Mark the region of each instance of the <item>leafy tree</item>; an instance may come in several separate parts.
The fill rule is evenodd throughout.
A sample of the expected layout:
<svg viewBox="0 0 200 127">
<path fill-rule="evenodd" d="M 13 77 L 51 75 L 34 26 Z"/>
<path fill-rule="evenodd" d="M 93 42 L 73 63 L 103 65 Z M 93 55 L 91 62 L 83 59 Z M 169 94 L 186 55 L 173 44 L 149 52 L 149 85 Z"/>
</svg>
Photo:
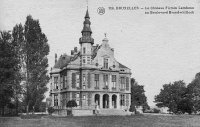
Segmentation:
<svg viewBox="0 0 200 127">
<path fill-rule="evenodd" d="M 170 83 L 168 84 L 164 84 L 163 87 L 160 92 L 158 96 L 157 94 L 155 97 L 155 102 L 157 103 L 156 106 L 161 107 L 168 107 L 170 112 L 177 113 L 178 109 L 178 105 L 182 100 L 184 97 L 186 93 L 186 83 L 185 85 L 184 81 L 180 80 L 181 81 L 176 81 L 172 84 Z"/>
<path fill-rule="evenodd" d="M 135 106 L 142 106 L 144 109 L 142 110 L 145 110 L 147 108 L 149 108 L 147 101 L 147 99 L 145 95 L 144 86 L 140 85 L 138 85 L 138 84 L 133 77 L 131 80 L 131 106 L 129 110 L 133 112 L 134 110 L 135 112 Z"/>
<path fill-rule="evenodd" d="M 49 46 L 47 42 L 48 42 L 46 35 L 42 32 L 39 22 L 39 20 L 34 20 L 31 15 L 27 16 L 25 24 L 23 28 L 19 25 L 14 28 L 15 34 L 20 38 L 18 42 L 19 42 L 21 47 L 20 46 L 22 65 L 22 69 L 24 76 L 24 97 L 23 101 L 24 101 L 27 107 L 27 113 L 29 109 L 32 110 L 39 111 L 39 108 L 43 99 L 45 98 L 44 94 L 47 90 L 47 86 L 46 86 L 49 80 L 49 76 L 47 74 L 48 61 L 47 56 L 49 53 Z"/>
<path fill-rule="evenodd" d="M 24 40 L 23 33 L 23 27 L 20 23 L 19 25 L 17 25 L 13 28 L 12 35 L 12 42 L 15 47 L 15 49 L 14 49 L 16 53 L 16 60 L 17 58 L 19 62 L 18 63 L 19 68 L 20 68 L 16 76 L 14 86 L 13 84 L 14 90 L 14 98 L 15 102 L 16 114 L 18 114 L 20 99 L 21 101 L 22 97 L 21 95 L 23 94 L 21 82 L 22 82 L 24 76 L 23 75 L 22 69 L 23 65 L 23 53 L 22 49 Z"/>
<path fill-rule="evenodd" d="M 193 105 L 191 101 L 189 100 L 191 99 L 186 98 L 182 99 L 178 104 L 177 107 L 178 111 L 180 111 L 184 114 L 186 112 L 190 114 L 191 114 L 193 109 Z"/>
<path fill-rule="evenodd" d="M 187 97 L 191 102 L 193 105 L 193 110 L 196 114 L 197 111 L 200 111 L 200 73 L 197 73 L 194 80 L 187 86 Z"/>
<path fill-rule="evenodd" d="M 0 107 L 2 111 L 1 114 L 4 115 L 4 109 L 6 105 L 8 108 L 12 108 L 14 107 L 11 101 L 13 99 L 14 93 L 14 88 L 15 90 L 14 84 L 16 84 L 16 78 L 18 78 L 18 73 L 20 68 L 19 65 L 19 60 L 17 57 L 16 46 L 12 41 L 12 37 L 10 33 L 11 32 L 2 31 L 4 32 L 0 32 Z"/>
</svg>

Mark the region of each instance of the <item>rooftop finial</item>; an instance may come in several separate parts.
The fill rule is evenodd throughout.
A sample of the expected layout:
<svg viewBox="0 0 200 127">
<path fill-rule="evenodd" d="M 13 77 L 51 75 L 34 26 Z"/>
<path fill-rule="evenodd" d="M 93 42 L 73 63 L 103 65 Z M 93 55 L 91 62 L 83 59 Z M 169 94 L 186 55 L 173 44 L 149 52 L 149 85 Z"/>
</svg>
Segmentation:
<svg viewBox="0 0 200 127">
<path fill-rule="evenodd" d="M 86 0 L 87 4 L 87 11 L 88 9 L 88 0 Z"/>
<path fill-rule="evenodd" d="M 104 34 L 106 38 L 106 33 L 104 33 Z"/>
</svg>

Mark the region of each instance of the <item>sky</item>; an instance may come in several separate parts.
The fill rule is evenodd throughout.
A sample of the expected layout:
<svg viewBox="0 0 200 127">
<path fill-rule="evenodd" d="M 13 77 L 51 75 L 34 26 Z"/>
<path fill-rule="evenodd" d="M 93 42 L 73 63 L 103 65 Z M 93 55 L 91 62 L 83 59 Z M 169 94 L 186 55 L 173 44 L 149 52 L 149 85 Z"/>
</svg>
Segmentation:
<svg viewBox="0 0 200 127">
<path fill-rule="evenodd" d="M 183 80 L 188 84 L 193 80 L 196 73 L 200 72 L 200 0 L 136 0 L 87 0 L 62 0 L 0 0 L 0 30 L 11 30 L 15 25 L 20 23 L 25 24 L 26 16 L 30 14 L 35 19 L 39 19 L 42 30 L 47 36 L 50 47 L 50 52 L 48 56 L 49 62 L 49 68 L 54 65 L 55 58 L 54 57 L 56 52 L 59 56 L 65 53 L 70 54 L 70 52 L 75 46 L 79 47 L 79 40 L 83 26 L 84 17 L 88 6 L 91 24 L 92 34 L 95 44 L 101 44 L 104 37 L 104 33 L 106 33 L 109 40 L 109 44 L 114 50 L 116 59 L 131 69 L 132 75 L 140 85 L 144 85 L 145 92 L 150 106 L 155 105 L 154 100 L 155 95 L 159 94 L 162 85 L 179 80 Z M 194 7 L 194 14 L 187 15 L 185 14 L 174 14 L 168 15 L 160 14 L 150 15 L 144 14 L 144 10 L 109 10 L 108 7 L 120 7 L 122 6 L 134 7 L 137 6 L 140 8 L 148 7 L 177 6 L 189 6 Z M 105 7 L 105 14 L 101 15 L 96 12 L 99 7 Z M 45 96 L 49 96 L 47 92 Z"/>
</svg>

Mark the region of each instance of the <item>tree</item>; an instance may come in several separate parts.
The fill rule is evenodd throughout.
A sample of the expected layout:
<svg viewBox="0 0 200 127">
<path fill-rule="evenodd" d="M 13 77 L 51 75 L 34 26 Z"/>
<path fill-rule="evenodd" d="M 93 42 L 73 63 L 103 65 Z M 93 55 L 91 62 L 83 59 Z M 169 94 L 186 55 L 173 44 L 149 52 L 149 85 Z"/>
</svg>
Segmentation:
<svg viewBox="0 0 200 127">
<path fill-rule="evenodd" d="M 32 110 L 39 111 L 39 108 L 43 99 L 45 98 L 44 94 L 47 90 L 47 86 L 46 86 L 49 80 L 49 76 L 47 74 L 48 70 L 47 69 L 48 65 L 48 61 L 47 56 L 49 53 L 49 46 L 47 42 L 48 42 L 46 35 L 42 32 L 39 22 L 39 20 L 34 20 L 31 15 L 27 16 L 26 21 L 24 27 L 24 32 L 19 34 L 21 35 L 19 36 L 23 36 L 24 40 L 22 40 L 22 58 L 23 68 L 25 75 L 25 84 L 24 91 L 25 89 L 24 100 L 23 100 L 26 104 L 28 113 L 29 109 Z"/>
<path fill-rule="evenodd" d="M 194 80 L 190 83 L 189 84 L 187 87 L 187 98 L 190 100 L 193 105 L 193 110 L 196 114 L 197 111 L 200 111 L 200 73 L 197 73 L 195 77 L 195 79 L 192 79 Z"/>
<path fill-rule="evenodd" d="M 16 47 L 15 43 L 13 43 L 11 34 L 9 32 L 3 31 L 5 32 L 0 32 L 0 107 L 2 111 L 1 114 L 4 115 L 4 109 L 6 105 L 9 108 L 13 108 L 12 100 L 14 95 L 15 85 L 13 84 L 16 84 L 16 80 L 18 77 L 20 67 L 19 66 L 19 60 L 17 56 Z"/>
<path fill-rule="evenodd" d="M 177 113 L 178 111 L 178 105 L 182 100 L 184 97 L 186 93 L 186 83 L 185 85 L 184 81 L 180 80 L 181 81 L 175 81 L 172 85 L 171 83 L 167 84 L 164 84 L 163 87 L 158 95 L 155 96 L 155 102 L 157 103 L 156 106 L 161 107 L 168 107 L 170 112 Z"/>
<path fill-rule="evenodd" d="M 138 84 L 133 77 L 132 79 L 131 77 L 131 104 L 130 111 L 133 111 L 131 112 L 135 111 L 135 106 L 141 106 L 143 107 L 143 111 L 147 108 L 149 108 L 147 101 L 147 99 L 145 95 L 144 86 L 140 85 L 138 85 Z"/>
<path fill-rule="evenodd" d="M 183 113 L 184 114 L 186 112 L 190 114 L 191 114 L 193 109 L 193 105 L 191 101 L 189 100 L 191 99 L 185 98 L 183 99 L 179 102 L 177 106 L 177 110 Z"/>
<path fill-rule="evenodd" d="M 13 28 L 12 35 L 12 43 L 14 44 L 15 48 L 16 55 L 16 59 L 18 59 L 18 65 L 20 69 L 19 70 L 16 74 L 17 74 L 15 80 L 14 87 L 13 85 L 14 89 L 14 98 L 15 102 L 16 114 L 18 114 L 19 106 L 20 101 L 22 97 L 21 95 L 23 94 L 22 87 L 21 83 L 22 83 L 24 75 L 23 77 L 23 73 L 22 71 L 23 63 L 23 44 L 24 40 L 23 33 L 23 27 L 20 23 L 19 25 L 17 25 Z"/>
</svg>

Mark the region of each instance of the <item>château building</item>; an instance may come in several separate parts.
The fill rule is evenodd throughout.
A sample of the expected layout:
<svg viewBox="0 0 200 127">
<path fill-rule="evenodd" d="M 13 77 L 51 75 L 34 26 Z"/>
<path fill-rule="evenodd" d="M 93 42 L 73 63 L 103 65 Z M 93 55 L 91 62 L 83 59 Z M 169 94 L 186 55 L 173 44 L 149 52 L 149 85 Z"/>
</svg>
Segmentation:
<svg viewBox="0 0 200 127">
<path fill-rule="evenodd" d="M 76 47 L 71 51 L 71 55 L 64 54 L 60 56 L 57 61 L 57 55 L 55 55 L 55 64 L 50 73 L 51 80 L 50 89 L 50 96 L 52 101 L 51 105 L 55 108 L 65 109 L 66 105 L 69 100 L 75 100 L 77 104 L 77 109 L 93 109 L 97 108 L 101 110 L 102 109 L 119 109 L 126 110 L 130 108 L 130 104 L 131 98 L 130 94 L 131 92 L 130 82 L 131 74 L 131 70 L 116 60 L 114 56 L 114 49 L 109 46 L 109 40 L 105 37 L 102 41 L 102 45 L 94 44 L 94 40 L 91 35 L 92 35 L 92 31 L 90 27 L 91 24 L 89 14 L 87 9 L 85 17 L 85 21 L 83 22 L 82 37 L 79 38 L 80 50 Z"/>
</svg>

